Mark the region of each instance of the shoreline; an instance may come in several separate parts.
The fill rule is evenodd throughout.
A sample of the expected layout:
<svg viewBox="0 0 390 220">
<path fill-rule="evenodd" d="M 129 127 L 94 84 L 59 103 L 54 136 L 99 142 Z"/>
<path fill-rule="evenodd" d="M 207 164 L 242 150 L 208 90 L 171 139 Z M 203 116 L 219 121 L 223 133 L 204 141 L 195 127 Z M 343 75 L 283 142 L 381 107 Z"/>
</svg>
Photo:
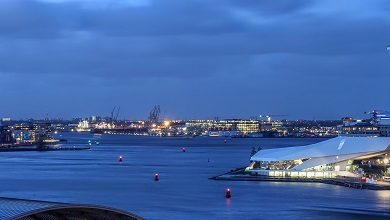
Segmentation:
<svg viewBox="0 0 390 220">
<path fill-rule="evenodd" d="M 39 151 L 61 151 L 80 150 L 85 150 L 92 149 L 88 146 L 68 146 L 64 147 L 48 147 L 44 148 L 30 147 L 15 147 L 3 148 L 5 147 L 0 148 L 0 152 L 20 152 Z"/>
</svg>

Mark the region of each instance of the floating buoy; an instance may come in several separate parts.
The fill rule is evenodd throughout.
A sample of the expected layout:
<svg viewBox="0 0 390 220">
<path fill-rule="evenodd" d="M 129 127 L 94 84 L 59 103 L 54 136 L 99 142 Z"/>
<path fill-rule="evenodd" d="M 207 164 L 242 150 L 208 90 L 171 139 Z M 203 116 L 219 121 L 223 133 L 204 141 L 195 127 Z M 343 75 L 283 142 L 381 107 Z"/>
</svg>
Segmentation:
<svg viewBox="0 0 390 220">
<path fill-rule="evenodd" d="M 227 199 L 231 198 L 231 192 L 230 188 L 227 188 L 226 191 L 225 196 Z"/>
<path fill-rule="evenodd" d="M 224 141 L 225 145 L 227 142 L 226 138 Z"/>
<path fill-rule="evenodd" d="M 123 156 L 119 156 L 118 159 L 119 162 L 122 162 L 123 160 Z"/>
<path fill-rule="evenodd" d="M 184 146 L 182 149 L 182 152 L 186 152 L 186 148 Z"/>
<path fill-rule="evenodd" d="M 154 176 L 154 181 L 159 181 L 159 174 L 156 173 Z"/>
</svg>

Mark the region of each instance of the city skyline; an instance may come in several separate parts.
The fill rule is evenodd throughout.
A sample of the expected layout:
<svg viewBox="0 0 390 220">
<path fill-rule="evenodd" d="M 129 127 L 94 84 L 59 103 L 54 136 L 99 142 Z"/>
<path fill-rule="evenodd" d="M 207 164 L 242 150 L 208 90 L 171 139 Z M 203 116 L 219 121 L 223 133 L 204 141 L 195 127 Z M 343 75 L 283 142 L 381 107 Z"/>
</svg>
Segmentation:
<svg viewBox="0 0 390 220">
<path fill-rule="evenodd" d="M 266 121 L 270 120 L 275 121 L 284 121 L 282 120 L 295 121 L 342 121 L 343 118 L 352 118 L 356 120 L 369 120 L 372 116 L 372 114 L 368 112 L 360 112 L 360 114 L 354 115 L 346 113 L 346 114 L 339 118 L 327 118 L 305 117 L 290 117 L 289 115 L 269 114 L 246 115 L 236 116 L 240 114 L 224 116 L 197 117 L 174 117 L 170 116 L 164 111 L 159 118 L 159 122 L 172 121 L 180 121 L 203 120 L 217 120 L 215 121 L 224 120 L 251 120 Z M 97 117 L 103 120 L 108 120 L 112 118 L 109 112 L 105 114 L 99 115 L 98 114 L 84 115 L 76 115 L 73 117 L 66 117 L 54 116 L 47 114 L 43 114 L 36 117 L 14 117 L 14 115 L 0 115 L 0 126 L 1 124 L 1 120 L 8 121 L 8 120 L 15 121 L 29 121 L 31 120 L 36 121 L 47 120 L 51 121 L 60 120 L 68 121 L 77 120 L 89 120 L 92 118 Z M 117 121 L 149 121 L 150 112 L 145 112 L 145 116 L 137 117 L 128 116 L 127 112 L 119 114 L 116 118 L 117 111 L 116 109 L 113 118 Z M 385 111 L 387 116 L 388 112 L 389 111 Z"/>
<path fill-rule="evenodd" d="M 2 105 L 0 117 L 23 118 L 60 118 L 84 117 L 92 115 L 109 116 L 113 106 L 121 106 L 120 118 L 133 119 L 146 119 L 154 105 L 161 105 L 163 116 L 174 119 L 209 118 L 246 118 L 263 114 L 278 114 L 293 119 L 339 119 L 345 116 L 364 117 L 363 112 L 375 109 L 390 110 L 388 100 L 390 76 L 390 55 L 386 48 L 390 41 L 390 4 L 386 1 L 245 1 L 218 1 L 194 0 L 182 1 L 170 0 L 162 1 L 144 0 L 102 1 L 80 0 L 6 0 L 0 2 L 0 82 Z"/>
</svg>

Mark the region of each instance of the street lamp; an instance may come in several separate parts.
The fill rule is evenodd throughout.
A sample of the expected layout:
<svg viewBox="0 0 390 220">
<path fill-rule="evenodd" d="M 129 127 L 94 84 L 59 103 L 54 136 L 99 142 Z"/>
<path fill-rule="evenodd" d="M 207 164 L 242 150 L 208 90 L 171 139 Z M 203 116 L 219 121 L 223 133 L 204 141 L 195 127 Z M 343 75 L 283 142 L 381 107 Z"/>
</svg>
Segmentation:
<svg viewBox="0 0 390 220">
<path fill-rule="evenodd" d="M 384 165 L 384 176 L 386 176 L 386 166 L 389 162 L 389 159 L 387 158 L 387 154 L 385 154 L 384 157 L 383 161 Z"/>
</svg>

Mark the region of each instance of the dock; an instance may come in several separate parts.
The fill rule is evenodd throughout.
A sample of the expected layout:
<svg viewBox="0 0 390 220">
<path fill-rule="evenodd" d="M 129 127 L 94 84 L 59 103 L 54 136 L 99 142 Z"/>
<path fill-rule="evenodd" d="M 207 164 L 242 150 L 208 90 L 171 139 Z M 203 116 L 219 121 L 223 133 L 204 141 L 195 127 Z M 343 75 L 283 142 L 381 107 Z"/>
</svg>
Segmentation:
<svg viewBox="0 0 390 220">
<path fill-rule="evenodd" d="M 245 172 L 245 168 L 238 168 L 217 176 L 212 177 L 208 178 L 212 180 L 229 181 L 252 181 L 275 182 L 289 182 L 312 183 L 319 183 L 335 185 L 342 186 L 350 188 L 358 189 L 379 190 L 390 190 L 390 184 L 381 182 L 377 184 L 365 183 L 357 181 L 355 178 L 302 178 L 280 177 L 274 177 L 255 175 L 251 175 Z"/>
<path fill-rule="evenodd" d="M 72 151 L 77 150 L 75 151 L 82 150 L 89 150 L 90 148 L 90 146 L 53 146 L 41 148 L 39 148 L 35 146 L 26 146 L 22 147 L 2 147 L 0 148 L 0 152 L 17 152 L 36 151 L 41 151 L 39 152 L 46 151 Z"/>
</svg>

